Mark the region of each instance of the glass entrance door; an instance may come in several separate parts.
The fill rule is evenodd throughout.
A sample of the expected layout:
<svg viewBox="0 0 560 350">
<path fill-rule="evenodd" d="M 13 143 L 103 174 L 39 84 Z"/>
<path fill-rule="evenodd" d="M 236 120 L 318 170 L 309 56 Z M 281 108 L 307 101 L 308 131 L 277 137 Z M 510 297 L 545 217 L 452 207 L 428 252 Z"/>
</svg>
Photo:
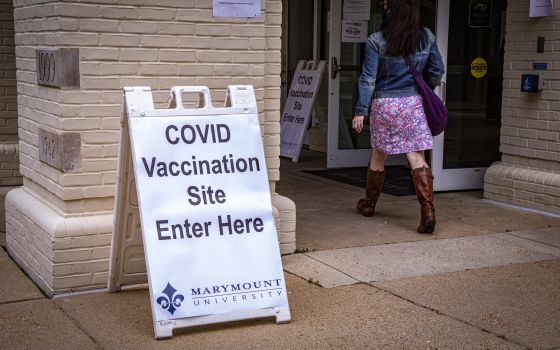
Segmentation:
<svg viewBox="0 0 560 350">
<path fill-rule="evenodd" d="M 366 124 L 363 132 L 359 134 L 352 129 L 351 124 L 358 95 L 357 84 L 365 51 L 365 42 L 351 42 L 342 36 L 343 26 L 343 0 L 330 0 L 329 16 L 329 48 L 330 52 L 329 71 L 329 88 L 330 92 L 329 101 L 328 136 L 328 157 L 327 164 L 328 168 L 367 166 L 371 156 L 371 150 L 369 124 Z M 368 27 L 360 29 L 367 31 L 366 35 L 375 32 L 374 28 L 379 28 L 381 17 L 376 0 L 372 0 L 370 8 L 369 21 L 363 23 Z"/>
<path fill-rule="evenodd" d="M 351 37 L 354 22 L 353 17 L 343 13 L 344 0 L 330 0 L 329 11 L 327 22 L 330 22 L 329 31 L 329 76 L 329 88 L 328 157 L 327 166 L 331 168 L 338 167 L 346 167 L 367 166 L 371 156 L 371 146 L 369 124 L 364 124 L 364 129 L 359 135 L 351 128 L 351 124 L 358 95 L 358 82 L 365 51 L 365 43 Z M 435 32 L 436 10 L 436 0 L 419 0 L 417 6 L 422 24 Z M 369 16 L 362 29 L 367 31 L 366 36 L 379 30 L 381 22 L 381 0 L 370 0 Z M 402 155 L 388 156 L 386 165 L 407 165 L 406 157 Z"/>
<path fill-rule="evenodd" d="M 438 0 L 437 31 L 438 45 L 446 63 L 445 83 L 438 90 L 444 98 L 449 111 L 449 124 L 445 132 L 434 139 L 434 147 L 432 155 L 432 166 L 434 174 L 434 190 L 439 191 L 483 188 L 484 173 L 488 166 L 500 159 L 499 146 L 502 94 L 503 62 L 505 27 L 506 0 L 453 0 L 451 7 L 451 0 Z"/>
</svg>

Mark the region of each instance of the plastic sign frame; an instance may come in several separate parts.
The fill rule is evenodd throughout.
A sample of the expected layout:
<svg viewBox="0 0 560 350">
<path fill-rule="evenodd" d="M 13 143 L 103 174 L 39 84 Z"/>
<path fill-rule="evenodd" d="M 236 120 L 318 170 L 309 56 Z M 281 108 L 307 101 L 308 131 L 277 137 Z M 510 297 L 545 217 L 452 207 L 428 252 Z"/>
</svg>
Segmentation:
<svg viewBox="0 0 560 350">
<path fill-rule="evenodd" d="M 257 106 L 252 86 L 228 86 L 225 107 L 213 108 L 209 89 L 205 87 L 172 87 L 169 109 L 155 109 L 150 87 L 124 87 L 121 139 L 117 177 L 118 186 L 115 207 L 115 222 L 111 250 L 109 291 L 120 291 L 126 283 L 126 274 L 123 270 L 123 251 L 134 222 L 123 208 L 131 198 L 130 175 L 134 178 L 142 225 L 142 237 L 155 337 L 159 339 L 172 337 L 173 329 L 208 324 L 265 317 L 275 317 L 277 323 L 287 323 L 291 319 L 271 201 Z M 182 98 L 184 93 L 194 93 L 200 96 L 198 108 L 184 109 Z M 211 162 L 211 175 L 202 171 L 203 158 L 224 153 L 224 157 Z M 173 224 L 179 218 L 188 217 L 189 223 Z M 170 220 L 156 220 L 162 214 Z"/>
</svg>

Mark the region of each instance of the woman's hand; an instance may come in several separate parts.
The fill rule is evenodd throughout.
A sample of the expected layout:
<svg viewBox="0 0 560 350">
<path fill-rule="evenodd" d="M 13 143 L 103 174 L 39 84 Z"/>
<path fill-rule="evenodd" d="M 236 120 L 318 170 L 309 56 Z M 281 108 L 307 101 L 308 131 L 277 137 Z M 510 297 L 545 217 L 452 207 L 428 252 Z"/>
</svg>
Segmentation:
<svg viewBox="0 0 560 350">
<path fill-rule="evenodd" d="M 352 127 L 357 133 L 361 133 L 362 129 L 363 131 L 364 123 L 364 116 L 360 115 L 357 115 L 353 117 L 352 123 Z"/>
</svg>

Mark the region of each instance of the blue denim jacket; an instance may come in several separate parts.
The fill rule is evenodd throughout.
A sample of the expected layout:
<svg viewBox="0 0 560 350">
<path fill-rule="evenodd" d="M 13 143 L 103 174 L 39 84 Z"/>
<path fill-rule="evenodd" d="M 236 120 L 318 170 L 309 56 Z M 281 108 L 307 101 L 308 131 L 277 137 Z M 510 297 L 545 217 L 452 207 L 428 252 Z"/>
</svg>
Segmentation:
<svg viewBox="0 0 560 350">
<path fill-rule="evenodd" d="M 385 56 L 386 42 L 381 31 L 369 36 L 366 46 L 365 57 L 359 82 L 359 96 L 355 111 L 356 115 L 367 115 L 372 98 L 400 97 L 418 95 L 417 87 L 413 76 L 402 56 Z M 420 73 L 427 65 L 430 79 L 426 83 L 433 88 L 439 85 L 444 72 L 444 64 L 433 33 L 429 29 L 424 28 L 427 34 L 427 40 L 422 50 L 415 53 L 413 62 Z"/>
</svg>

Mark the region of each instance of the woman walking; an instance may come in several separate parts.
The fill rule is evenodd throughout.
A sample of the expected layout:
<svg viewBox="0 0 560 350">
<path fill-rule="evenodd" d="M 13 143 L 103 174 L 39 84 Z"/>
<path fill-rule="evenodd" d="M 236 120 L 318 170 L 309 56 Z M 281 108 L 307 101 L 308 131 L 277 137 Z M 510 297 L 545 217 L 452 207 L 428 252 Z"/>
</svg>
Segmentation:
<svg viewBox="0 0 560 350">
<path fill-rule="evenodd" d="M 439 84 L 444 72 L 444 64 L 437 46 L 434 34 L 428 29 L 420 26 L 414 0 L 384 0 L 384 18 L 380 31 L 369 36 L 366 48 L 365 57 L 359 82 L 359 97 L 351 126 L 359 133 L 363 130 L 364 120 L 369 110 L 372 151 L 372 155 L 368 170 L 365 197 L 358 201 L 357 209 L 363 216 L 373 216 L 376 204 L 381 192 L 385 175 L 384 164 L 387 154 L 405 154 L 411 166 L 414 185 L 421 209 L 421 221 L 417 229 L 417 233 L 434 233 L 436 221 L 433 200 L 433 176 L 431 170 L 425 160 L 424 151 L 432 148 L 433 141 L 422 106 L 422 99 L 418 92 L 416 84 L 404 57 L 409 56 L 419 73 L 426 68 L 429 74 L 428 86 L 434 88 Z"/>
</svg>

